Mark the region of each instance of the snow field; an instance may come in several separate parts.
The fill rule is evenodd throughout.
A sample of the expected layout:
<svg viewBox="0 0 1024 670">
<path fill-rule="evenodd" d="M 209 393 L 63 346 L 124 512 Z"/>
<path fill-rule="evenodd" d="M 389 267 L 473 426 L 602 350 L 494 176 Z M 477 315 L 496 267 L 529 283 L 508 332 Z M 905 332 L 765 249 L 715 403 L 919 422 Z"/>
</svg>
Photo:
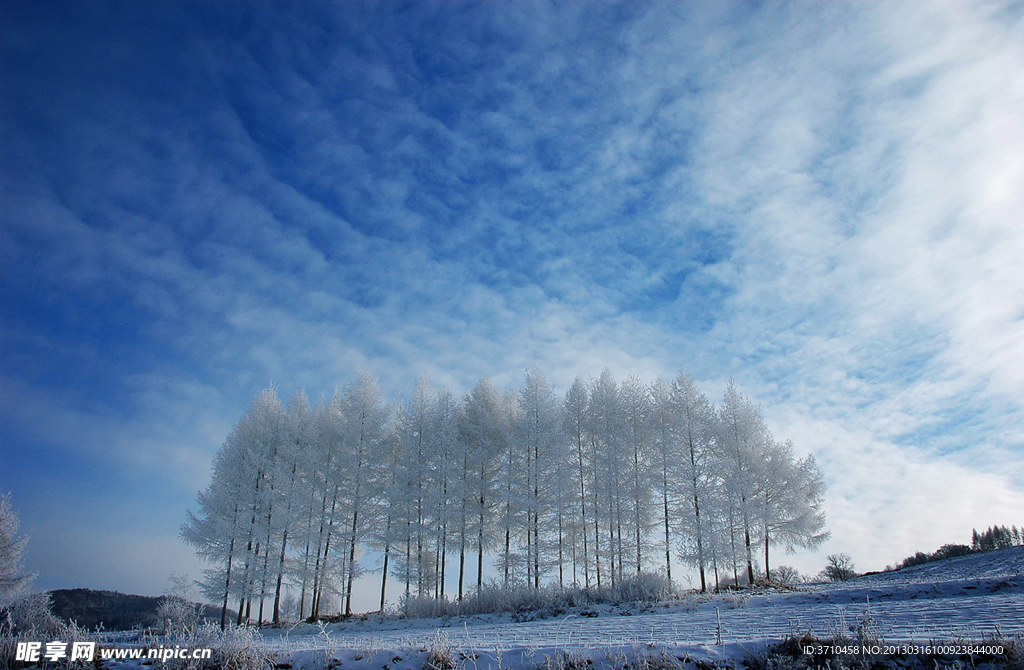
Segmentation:
<svg viewBox="0 0 1024 670">
<path fill-rule="evenodd" d="M 712 595 L 693 594 L 682 601 L 657 608 L 604 605 L 546 619 L 515 621 L 539 613 L 508 613 L 439 619 L 368 618 L 333 624 L 299 624 L 289 628 L 265 629 L 255 637 L 259 646 L 296 670 L 320 670 L 337 667 L 353 670 L 422 670 L 432 650 L 444 650 L 453 667 L 435 664 L 436 670 L 626 670 L 627 660 L 648 659 L 640 664 L 649 670 L 685 669 L 698 666 L 737 667 L 744 658 L 764 653 L 770 641 L 809 634 L 820 639 L 837 638 L 857 639 L 859 626 L 870 638 L 886 642 L 942 643 L 1024 638 L 1024 546 L 918 566 L 902 571 L 865 576 L 843 583 L 806 585 L 795 591 L 766 590 Z"/>
<path fill-rule="evenodd" d="M 413 620 L 367 620 L 328 625 L 321 629 L 305 623 L 289 630 L 265 631 L 263 638 L 270 649 L 294 651 L 325 643 L 340 649 L 378 650 L 428 647 L 441 633 L 460 651 L 515 649 L 595 649 L 641 645 L 677 648 L 716 644 L 716 640 L 741 643 L 806 634 L 822 637 L 851 636 L 851 630 L 867 620 L 870 634 L 886 641 L 924 641 L 1024 635 L 1024 546 L 927 564 L 895 572 L 869 575 L 842 583 L 808 585 L 791 592 L 769 590 L 748 595 L 744 591 L 715 596 L 694 594 L 685 600 L 647 613 L 637 608 L 602 606 L 548 619 L 516 622 L 511 613 L 447 619 Z"/>
</svg>

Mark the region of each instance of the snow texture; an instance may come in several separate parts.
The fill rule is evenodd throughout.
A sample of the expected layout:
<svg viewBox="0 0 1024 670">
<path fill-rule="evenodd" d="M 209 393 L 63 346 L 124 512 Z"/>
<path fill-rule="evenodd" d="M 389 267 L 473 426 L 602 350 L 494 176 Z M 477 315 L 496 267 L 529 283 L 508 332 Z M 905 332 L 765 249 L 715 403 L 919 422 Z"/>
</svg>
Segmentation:
<svg viewBox="0 0 1024 670">
<path fill-rule="evenodd" d="M 601 666 L 616 667 L 615 659 L 645 653 L 656 655 L 664 651 L 677 659 L 698 659 L 734 666 L 736 661 L 765 649 L 765 641 L 809 633 L 820 638 L 842 636 L 850 638 L 867 613 L 873 618 L 870 634 L 886 642 L 913 641 L 921 643 L 1024 635 L 1024 546 L 925 564 L 894 572 L 869 575 L 836 584 L 809 584 L 791 592 L 768 590 L 711 595 L 694 594 L 681 601 L 647 611 L 641 606 L 600 606 L 548 619 L 521 621 L 537 613 L 502 614 L 444 619 L 414 620 L 369 618 L 322 626 L 307 624 L 262 631 L 263 645 L 281 657 L 289 657 L 294 669 L 325 667 L 328 658 L 338 659 L 346 669 L 421 670 L 430 648 L 450 646 L 455 659 L 465 667 L 481 670 L 500 667 L 514 670 L 540 665 L 557 654 L 582 654 Z M 716 644 L 719 633 L 724 644 Z"/>
</svg>

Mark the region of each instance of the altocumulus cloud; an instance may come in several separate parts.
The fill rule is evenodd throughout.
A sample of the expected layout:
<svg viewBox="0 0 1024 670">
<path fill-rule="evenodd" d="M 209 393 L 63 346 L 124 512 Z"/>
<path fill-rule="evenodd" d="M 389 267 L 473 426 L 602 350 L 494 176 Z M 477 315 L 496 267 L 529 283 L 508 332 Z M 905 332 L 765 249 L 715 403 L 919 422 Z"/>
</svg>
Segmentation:
<svg viewBox="0 0 1024 670">
<path fill-rule="evenodd" d="M 1024 233 L 1020 226 L 1024 180 L 1024 26 L 1019 5 L 843 6 L 645 3 L 317 4 L 288 10 L 167 3 L 53 8 L 7 3 L 0 11 L 2 57 L 0 259 L 0 413 L 5 429 L 0 487 L 14 490 L 42 586 L 82 586 L 160 592 L 169 569 L 199 568 L 184 549 L 171 565 L 151 568 L 145 547 L 169 557 L 184 510 L 208 476 L 210 458 L 254 394 L 272 380 L 285 398 L 298 388 L 327 393 L 364 365 L 379 375 L 387 394 L 405 393 L 420 372 L 460 393 L 484 376 L 511 386 L 536 362 L 563 391 L 576 374 L 635 372 L 648 379 L 687 367 L 715 397 L 730 377 L 763 406 L 774 432 L 817 454 L 828 478 L 829 551 L 847 551 L 864 570 L 968 536 L 972 525 L 1024 522 L 1021 418 L 1024 387 Z M 798 568 L 817 570 L 821 556 L 797 556 Z M 63 551 L 80 559 L 58 564 L 43 558 Z"/>
</svg>

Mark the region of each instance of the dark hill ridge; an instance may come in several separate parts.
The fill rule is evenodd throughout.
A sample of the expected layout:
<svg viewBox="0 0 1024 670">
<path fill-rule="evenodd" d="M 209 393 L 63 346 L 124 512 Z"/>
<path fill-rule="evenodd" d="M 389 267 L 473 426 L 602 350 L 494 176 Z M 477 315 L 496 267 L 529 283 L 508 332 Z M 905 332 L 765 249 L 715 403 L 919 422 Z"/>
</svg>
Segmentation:
<svg viewBox="0 0 1024 670">
<path fill-rule="evenodd" d="M 80 626 L 87 629 L 95 629 L 101 626 L 105 630 L 129 630 L 136 627 L 149 628 L 161 627 L 163 623 L 158 614 L 159 608 L 168 596 L 153 597 L 81 588 L 55 590 L 50 592 L 52 603 L 51 609 L 54 615 L 66 621 L 74 621 Z M 220 623 L 220 609 L 207 605 L 203 605 L 202 614 L 207 621 Z M 229 619 L 233 614 L 229 611 Z"/>
</svg>

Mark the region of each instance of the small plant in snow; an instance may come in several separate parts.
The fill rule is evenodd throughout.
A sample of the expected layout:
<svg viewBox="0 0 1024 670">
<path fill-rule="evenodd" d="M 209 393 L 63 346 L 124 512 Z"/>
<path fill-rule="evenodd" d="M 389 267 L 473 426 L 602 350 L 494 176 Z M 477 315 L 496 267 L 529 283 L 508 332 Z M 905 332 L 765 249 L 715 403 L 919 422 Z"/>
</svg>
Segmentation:
<svg viewBox="0 0 1024 670">
<path fill-rule="evenodd" d="M 683 666 L 677 658 L 670 654 L 664 649 L 660 649 L 656 655 L 650 650 L 644 650 L 638 653 L 630 665 L 630 670 L 682 670 Z"/>
<path fill-rule="evenodd" d="M 731 608 L 734 609 L 745 606 L 749 597 L 748 594 L 740 592 L 728 592 L 723 598 L 724 602 Z"/>
<path fill-rule="evenodd" d="M 878 637 L 874 618 L 871 613 L 870 602 L 868 598 L 867 607 L 856 626 L 851 626 L 851 632 L 853 632 L 858 644 L 862 646 L 877 643 Z"/>
<path fill-rule="evenodd" d="M 458 667 L 455 657 L 455 650 L 446 633 L 439 630 L 430 645 L 426 662 L 424 666 L 424 670 L 454 670 Z"/>
<path fill-rule="evenodd" d="M 332 661 L 338 650 L 337 646 L 332 639 L 330 633 L 327 629 L 327 624 L 323 621 L 318 621 L 317 623 L 319 630 L 318 638 L 322 638 L 323 642 L 322 647 L 327 665 L 330 667 Z"/>
<path fill-rule="evenodd" d="M 180 632 L 186 630 L 196 629 L 204 619 L 202 606 L 192 601 L 194 586 L 188 574 L 183 574 L 171 572 L 168 579 L 171 585 L 165 592 L 165 599 L 157 610 L 167 632 Z"/>
<path fill-rule="evenodd" d="M 543 655 L 544 663 L 541 670 L 588 670 L 591 663 L 590 659 L 580 651 L 576 650 L 557 650 L 553 656 Z"/>
<path fill-rule="evenodd" d="M 160 635 L 151 632 L 143 635 L 138 641 L 139 646 L 150 649 L 181 647 L 195 649 L 206 648 L 213 649 L 212 657 L 208 659 L 194 659 L 190 658 L 170 659 L 160 662 L 159 667 L 168 670 L 212 670 L 216 669 L 241 670 L 263 670 L 274 667 L 274 655 L 265 649 L 255 628 L 231 626 L 222 631 L 217 624 L 204 622 L 181 633 Z"/>
</svg>

